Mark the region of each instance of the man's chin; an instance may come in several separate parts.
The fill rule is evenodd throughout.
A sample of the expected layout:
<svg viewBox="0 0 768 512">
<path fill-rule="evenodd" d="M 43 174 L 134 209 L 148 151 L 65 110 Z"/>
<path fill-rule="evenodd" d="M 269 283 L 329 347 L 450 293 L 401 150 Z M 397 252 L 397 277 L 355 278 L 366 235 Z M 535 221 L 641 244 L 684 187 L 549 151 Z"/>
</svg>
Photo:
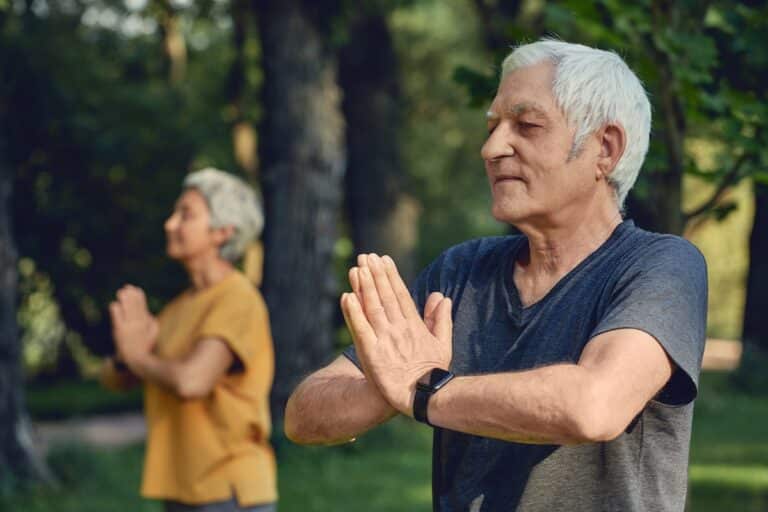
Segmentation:
<svg viewBox="0 0 768 512">
<path fill-rule="evenodd" d="M 526 216 L 520 208 L 505 207 L 494 205 L 491 211 L 493 217 L 498 221 L 502 223 L 514 225 L 524 220 Z"/>
</svg>

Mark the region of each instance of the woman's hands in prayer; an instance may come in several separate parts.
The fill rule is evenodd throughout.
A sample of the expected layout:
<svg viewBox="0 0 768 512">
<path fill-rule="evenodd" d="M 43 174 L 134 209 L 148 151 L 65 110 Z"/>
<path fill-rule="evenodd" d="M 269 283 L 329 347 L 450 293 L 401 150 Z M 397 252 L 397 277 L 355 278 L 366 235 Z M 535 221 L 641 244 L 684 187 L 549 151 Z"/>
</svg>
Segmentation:
<svg viewBox="0 0 768 512">
<path fill-rule="evenodd" d="M 131 285 L 124 285 L 116 294 L 116 301 L 110 303 L 109 308 L 112 324 L 113 336 L 119 357 L 130 367 L 153 350 L 156 343 L 159 330 L 157 319 L 149 312 L 145 295 L 142 289 Z"/>
</svg>

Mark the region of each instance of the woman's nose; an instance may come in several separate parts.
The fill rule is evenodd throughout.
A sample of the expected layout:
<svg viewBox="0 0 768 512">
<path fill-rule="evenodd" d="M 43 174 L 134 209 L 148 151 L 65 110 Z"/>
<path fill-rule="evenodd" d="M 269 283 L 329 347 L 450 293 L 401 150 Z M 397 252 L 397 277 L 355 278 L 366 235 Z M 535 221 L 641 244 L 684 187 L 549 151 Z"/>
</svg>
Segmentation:
<svg viewBox="0 0 768 512">
<path fill-rule="evenodd" d="M 164 229 L 167 233 L 168 232 L 172 231 L 175 227 L 177 223 L 176 219 L 177 215 L 175 213 L 173 214 L 167 218 L 164 224 Z"/>
</svg>

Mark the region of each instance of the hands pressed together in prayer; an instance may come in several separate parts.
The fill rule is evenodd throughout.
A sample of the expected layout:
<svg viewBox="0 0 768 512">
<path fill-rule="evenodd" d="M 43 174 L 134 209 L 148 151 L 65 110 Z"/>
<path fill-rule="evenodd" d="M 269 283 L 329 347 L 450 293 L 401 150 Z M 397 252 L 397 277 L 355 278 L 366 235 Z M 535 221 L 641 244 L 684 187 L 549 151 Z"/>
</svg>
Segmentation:
<svg viewBox="0 0 768 512">
<path fill-rule="evenodd" d="M 148 310 L 146 297 L 142 289 L 131 285 L 124 285 L 116 294 L 116 301 L 110 303 L 109 308 L 112 323 L 113 335 L 118 355 L 123 362 L 130 367 L 151 352 L 155 346 L 159 329 L 157 320 Z"/>
<path fill-rule="evenodd" d="M 452 333 L 451 300 L 436 291 L 427 298 L 422 318 L 392 259 L 388 256 L 368 255 L 358 255 L 358 265 L 349 270 L 349 279 L 353 292 L 342 294 L 341 305 L 347 325 L 353 337 L 357 355 L 367 378 L 376 385 L 385 399 L 402 414 L 411 416 L 416 384 L 418 380 L 433 368 L 448 369 L 452 358 Z"/>
</svg>

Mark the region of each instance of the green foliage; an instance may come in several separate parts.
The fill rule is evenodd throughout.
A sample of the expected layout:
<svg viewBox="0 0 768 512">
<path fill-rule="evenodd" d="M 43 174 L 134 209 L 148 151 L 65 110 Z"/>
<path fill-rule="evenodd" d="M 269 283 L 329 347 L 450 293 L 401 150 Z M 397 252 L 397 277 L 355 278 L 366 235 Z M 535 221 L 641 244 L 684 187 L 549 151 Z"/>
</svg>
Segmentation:
<svg viewBox="0 0 768 512">
<path fill-rule="evenodd" d="M 48 383 L 41 383 L 28 386 L 26 390 L 26 401 L 28 410 L 32 418 L 37 421 L 48 420 L 56 420 L 74 417 L 132 411 L 140 411 L 142 407 L 142 396 L 140 387 L 124 393 L 115 393 L 104 388 L 97 382 L 92 380 L 88 381 L 76 380 L 78 381 L 61 381 L 52 386 Z"/>
<path fill-rule="evenodd" d="M 188 37 L 187 81 L 173 86 L 166 77 L 161 35 L 151 12 L 128 12 L 122 2 L 78 4 L 50 2 L 50 9 L 45 15 L 13 10 L 1 28 L 0 61 L 4 70 L 1 135 L 8 143 L 7 161 L 15 168 L 14 229 L 21 256 L 50 281 L 47 291 L 58 304 L 59 312 L 67 328 L 80 335 L 90 349 L 103 354 L 112 351 L 106 308 L 116 289 L 127 281 L 145 287 L 155 310 L 185 285 L 182 271 L 165 257 L 162 224 L 180 190 L 181 179 L 189 170 L 211 164 L 235 171 L 230 130 L 233 116 L 227 97 L 228 72 L 232 58 L 227 6 L 213 8 L 201 19 L 197 3 L 180 12 Z M 248 92 L 242 100 L 247 119 L 259 115 L 253 103 L 261 75 L 259 70 L 247 73 Z M 55 320 L 32 330 L 31 321 L 23 323 L 30 335 L 53 331 Z M 143 32 L 126 32 L 132 23 L 148 28 Z M 257 58 L 252 46 L 246 46 L 246 55 Z"/>
</svg>

